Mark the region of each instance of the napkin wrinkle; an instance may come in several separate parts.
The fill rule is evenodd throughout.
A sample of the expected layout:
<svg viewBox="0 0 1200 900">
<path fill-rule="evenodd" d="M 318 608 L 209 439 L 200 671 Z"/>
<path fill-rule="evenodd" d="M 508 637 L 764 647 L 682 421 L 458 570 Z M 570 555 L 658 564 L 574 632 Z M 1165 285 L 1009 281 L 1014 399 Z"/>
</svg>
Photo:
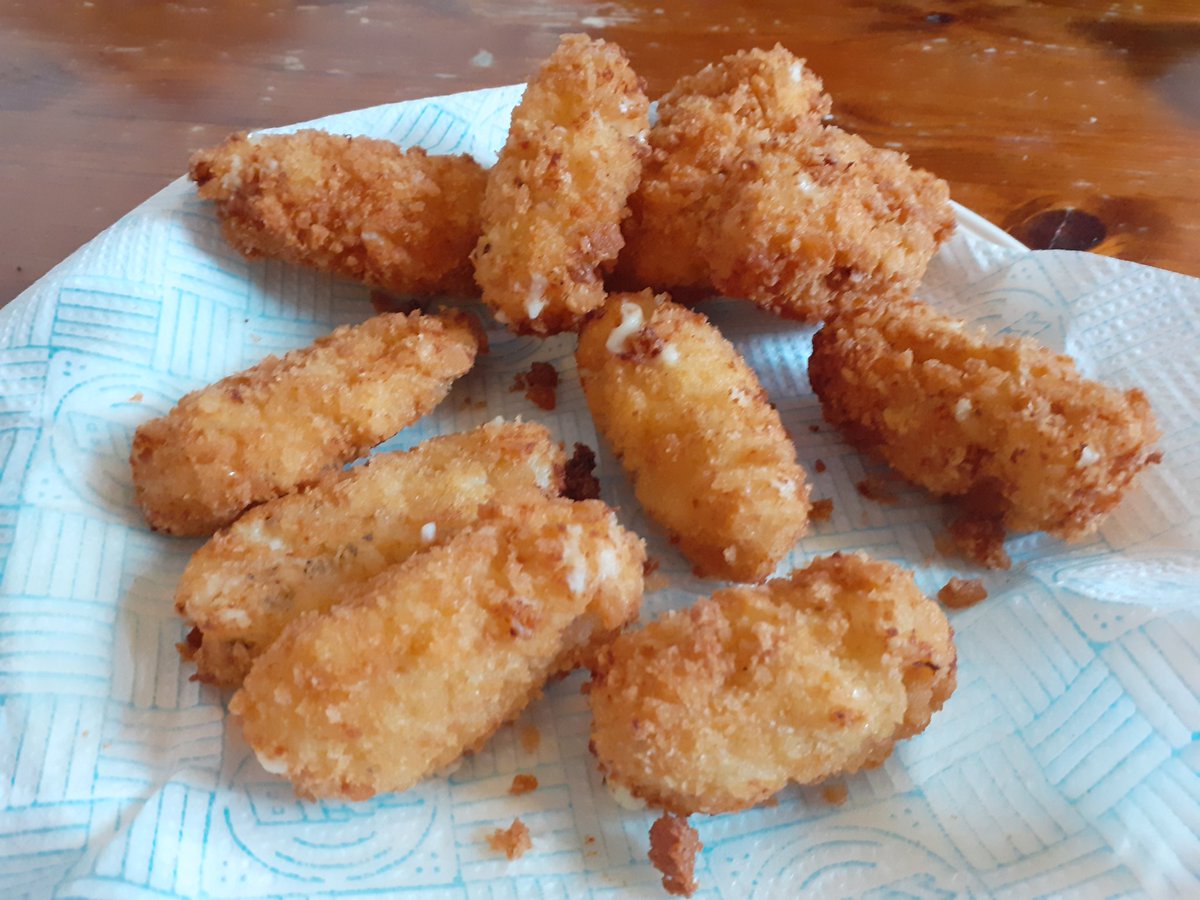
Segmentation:
<svg viewBox="0 0 1200 900">
<path fill-rule="evenodd" d="M 537 759 L 563 774 L 523 800 L 536 847 L 518 864 L 527 882 L 495 882 L 511 873 L 488 852 L 482 836 L 519 814 L 504 786 L 525 762 L 511 729 L 499 734 L 453 777 L 359 805 L 296 802 L 289 785 L 261 771 L 216 691 L 196 685 L 173 647 L 187 627 L 170 612 L 175 583 L 191 546 L 112 517 L 113 507 L 132 513 L 128 469 L 119 463 L 133 428 L 190 386 L 204 384 L 370 314 L 365 288 L 278 262 L 247 262 L 224 244 L 214 211 L 180 178 L 63 262 L 0 312 L 0 824 L 6 847 L 0 887 L 32 882 L 86 898 L 146 893 L 235 897 L 410 891 L 427 896 L 547 887 L 573 897 L 659 889 L 644 856 L 644 830 L 607 800 L 587 749 L 588 705 L 574 689 L 549 690 L 531 714 L 545 726 Z M 780 571 L 837 550 L 858 550 L 916 567 L 921 586 L 932 594 L 950 574 L 984 578 L 992 597 L 952 616 L 960 649 L 959 690 L 923 735 L 904 743 L 884 767 L 846 779 L 853 805 L 825 814 L 812 791 L 785 791 L 776 808 L 705 822 L 701 878 L 712 893 L 786 895 L 809 877 L 856 894 L 882 889 L 1006 894 L 1189 888 L 1187 863 L 1198 852 L 1195 742 L 1200 636 L 1193 597 L 1200 591 L 1200 521 L 1194 461 L 1200 457 L 1200 281 L 1089 255 L 1022 250 L 960 208 L 961 228 L 933 261 L 919 296 L 1001 333 L 1028 334 L 1077 354 L 1087 375 L 1147 391 L 1165 434 L 1166 455 L 1088 542 L 1069 546 L 1040 534 L 1011 538 L 1012 571 L 984 574 L 935 555 L 944 506 L 913 489 L 892 507 L 866 501 L 853 485 L 881 465 L 854 452 L 824 421 L 806 376 L 813 329 L 783 322 L 732 300 L 703 306 L 761 376 L 820 498 L 834 499 L 834 517 L 800 541 Z M 572 340 L 517 338 L 492 325 L 493 350 L 436 411 L 386 444 L 395 449 L 502 416 L 544 422 L 564 443 L 599 443 L 575 373 Z M 521 87 L 514 87 L 343 113 L 309 124 L 494 161 Z M 645 618 L 712 592 L 644 514 L 610 449 L 598 446 L 603 496 L 646 541 L 671 584 L 646 597 Z M 556 411 L 540 411 L 509 387 L 532 360 L 553 362 L 561 376 Z M 589 854 L 587 835 L 604 834 L 601 856 Z"/>
</svg>

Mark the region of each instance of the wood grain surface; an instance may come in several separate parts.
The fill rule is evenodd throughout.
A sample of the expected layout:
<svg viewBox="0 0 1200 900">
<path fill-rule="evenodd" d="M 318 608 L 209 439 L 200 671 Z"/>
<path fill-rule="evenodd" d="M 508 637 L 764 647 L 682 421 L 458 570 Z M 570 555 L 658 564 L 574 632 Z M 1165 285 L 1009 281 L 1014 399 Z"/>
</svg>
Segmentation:
<svg viewBox="0 0 1200 900">
<path fill-rule="evenodd" d="M 662 0 L 587 3 L 576 0 L 402 0 L 395 2 L 232 0 L 153 2 L 129 0 L 0 0 L 0 302 L 7 302 L 81 244 L 185 170 L 188 154 L 233 130 L 289 123 L 352 108 L 521 81 L 567 31 L 582 31 L 621 43 L 656 97 L 677 78 L 730 51 L 780 42 L 807 59 L 834 96 L 836 121 L 879 145 L 900 149 L 951 183 L 953 197 L 1032 245 L 1086 249 L 1200 276 L 1200 5 L 1193 0 L 1126 2 L 851 2 L 819 4 L 784 0 L 690 3 Z"/>
</svg>

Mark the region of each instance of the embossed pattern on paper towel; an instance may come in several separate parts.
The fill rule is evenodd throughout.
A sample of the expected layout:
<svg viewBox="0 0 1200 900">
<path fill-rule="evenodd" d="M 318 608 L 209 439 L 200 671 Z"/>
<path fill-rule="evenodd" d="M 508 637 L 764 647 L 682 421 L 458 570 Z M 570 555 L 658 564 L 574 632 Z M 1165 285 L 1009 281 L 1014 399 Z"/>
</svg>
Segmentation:
<svg viewBox="0 0 1200 900">
<path fill-rule="evenodd" d="M 620 811 L 604 791 L 587 750 L 588 714 L 578 675 L 558 685 L 455 772 L 407 793 L 360 804 L 304 803 L 257 765 L 215 691 L 192 682 L 174 647 L 184 629 L 171 607 L 175 581 L 197 543 L 150 535 L 134 508 L 126 461 L 133 429 L 189 390 L 371 313 L 362 288 L 276 263 L 247 264 L 224 244 L 212 212 L 179 182 L 131 213 L 0 312 L 0 882 L 5 895 L 260 897 L 308 893 L 444 896 L 662 896 L 645 856 L 651 814 Z M 703 896 L 887 895 L 1184 894 L 1197 889 L 1200 733 L 1200 523 L 1200 287 L 1181 277 L 1083 255 L 1016 253 L 961 234 L 939 255 L 926 280 L 925 297 L 999 332 L 1028 333 L 1078 356 L 1087 374 L 1146 389 L 1162 421 L 1166 458 L 1092 541 L 1069 547 L 1036 535 L 1013 541 L 1014 570 L 986 576 L 991 600 L 954 616 L 961 658 L 959 691 L 925 734 L 903 745 L 882 768 L 848 779 L 848 803 L 829 807 L 816 789 L 785 791 L 778 806 L 696 821 L 706 848 L 697 865 Z M 888 507 L 864 500 L 853 485 L 879 467 L 847 448 L 822 422 L 804 370 L 812 333 L 727 302 L 708 311 L 759 371 L 809 469 L 821 457 L 813 496 L 834 498 L 834 519 L 801 542 L 789 563 L 837 549 L 861 549 L 917 568 L 922 587 L 933 592 L 951 573 L 933 556 L 941 509 L 915 490 Z M 391 442 L 397 447 L 503 415 L 543 420 L 567 443 L 596 440 L 573 370 L 571 337 L 543 342 L 492 332 L 492 352 L 438 411 Z M 511 88 L 389 106 L 322 120 L 321 126 L 493 160 L 519 90 Z M 605 496 L 649 541 L 674 587 L 648 598 L 648 615 L 708 591 L 644 518 L 611 455 L 600 451 Z M 544 414 L 508 388 L 531 360 L 551 360 L 563 374 L 558 411 Z M 519 815 L 533 831 L 534 850 L 511 865 L 487 848 L 485 835 Z M 519 798 L 506 793 L 515 771 L 535 773 L 541 787 Z M 537 750 L 524 749 L 518 730 L 529 723 L 541 731 Z"/>
</svg>

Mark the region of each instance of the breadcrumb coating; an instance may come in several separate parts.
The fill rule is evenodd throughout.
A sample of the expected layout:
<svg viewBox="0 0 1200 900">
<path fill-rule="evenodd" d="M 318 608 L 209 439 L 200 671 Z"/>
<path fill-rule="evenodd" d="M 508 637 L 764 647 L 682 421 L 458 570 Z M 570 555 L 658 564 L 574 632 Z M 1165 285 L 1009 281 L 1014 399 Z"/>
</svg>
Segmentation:
<svg viewBox="0 0 1200 900">
<path fill-rule="evenodd" d="M 454 380 L 470 369 L 480 346 L 477 319 L 463 312 L 448 312 L 438 316 L 396 314 L 376 316 L 357 326 L 344 326 L 281 359 L 272 355 L 256 366 L 185 396 L 167 415 L 142 424 L 135 433 L 130 457 L 136 498 L 151 528 L 176 535 L 206 535 L 233 521 L 246 507 L 290 492 L 355 459 L 430 411 L 444 398 Z"/>
<path fill-rule="evenodd" d="M 937 596 L 939 601 L 946 607 L 954 610 L 969 608 L 986 599 L 988 595 L 986 589 L 980 580 L 952 577 L 939 591 Z"/>
<path fill-rule="evenodd" d="M 623 243 L 619 223 L 628 214 L 627 199 L 638 184 L 648 122 L 648 104 L 639 80 L 619 46 L 579 35 L 566 35 L 527 87 L 524 97 L 513 113 L 509 138 L 488 178 L 482 210 L 483 232 L 474 251 L 475 276 L 484 300 L 500 320 L 517 333 L 547 335 L 577 328 L 581 316 L 604 303 L 605 293 L 600 268 L 615 259 Z"/>
<path fill-rule="evenodd" d="M 665 527 L 701 576 L 757 582 L 766 579 L 806 529 L 809 487 L 793 446 L 757 378 L 738 352 L 704 316 L 647 292 L 614 295 L 602 311 L 581 329 L 577 358 L 581 380 L 594 421 L 634 480 L 636 495 L 650 517 Z"/>
<path fill-rule="evenodd" d="M 631 214 L 623 228 L 627 244 L 619 259 L 617 282 L 632 286 L 671 290 L 713 291 L 701 238 L 709 219 L 723 204 L 725 179 L 740 156 L 768 138 L 772 131 L 787 132 L 801 123 L 816 123 L 830 111 L 830 100 L 818 78 L 796 57 L 778 43 L 771 51 L 756 49 L 732 54 L 692 75 L 681 78 L 657 103 L 657 120 L 648 135 L 650 149 L 638 189 L 630 199 Z"/>
<path fill-rule="evenodd" d="M 435 543 L 443 543 L 477 519 L 481 507 L 494 501 L 509 501 L 559 494 L 564 486 L 565 454 L 543 425 L 496 421 L 467 432 L 432 438 L 409 451 L 374 455 L 365 465 L 327 474 L 309 489 L 277 498 L 252 509 L 197 550 L 180 579 L 175 598 L 176 611 L 199 628 L 199 646 L 187 649 L 200 680 L 226 687 L 238 687 L 255 659 L 278 637 L 286 625 L 308 611 L 328 611 L 349 585 L 363 582 Z"/>
<path fill-rule="evenodd" d="M 217 147 L 195 153 L 189 170 L 202 198 L 215 201 L 225 236 L 235 248 L 249 258 L 274 258 L 354 279 L 399 295 L 476 294 L 469 255 L 481 231 L 480 209 L 487 175 L 470 156 L 430 156 L 421 148 L 402 149 L 392 142 L 362 137 L 343 137 L 311 129 L 285 135 L 233 134 Z"/>
<path fill-rule="evenodd" d="M 621 528 L 611 510 L 600 502 L 557 499 L 530 505 L 495 508 L 445 543 L 415 555 L 365 583 L 346 587 L 338 605 L 325 614 L 309 612 L 290 624 L 279 639 L 257 659 L 229 708 L 242 719 L 247 741 L 267 770 L 288 776 L 301 797 L 363 800 L 381 792 L 403 791 L 484 743 L 499 726 L 517 716 L 566 658 L 575 656 L 601 632 L 618 629 L 636 616 L 642 597 L 642 540 Z"/>
<path fill-rule="evenodd" d="M 728 175 L 723 194 L 727 201 L 714 217 L 700 244 L 715 288 L 728 296 L 744 298 L 777 315 L 809 322 L 821 321 L 837 308 L 907 295 L 917 286 L 938 247 L 952 234 L 955 220 L 946 183 L 922 170 L 913 169 L 901 153 L 873 147 L 860 138 L 835 128 L 814 124 L 788 135 L 767 140 L 755 154 L 745 154 Z"/>
<path fill-rule="evenodd" d="M 956 658 L 951 629 L 941 608 L 919 592 L 910 573 L 892 564 L 871 560 L 862 554 L 836 554 L 761 587 L 723 589 L 686 611 L 671 612 L 639 631 L 623 635 L 602 653 L 588 695 L 593 714 L 592 748 L 609 783 L 657 807 L 679 814 L 736 812 L 766 800 L 790 782 L 809 784 L 883 763 L 897 741 L 921 732 L 955 689 Z"/>
<path fill-rule="evenodd" d="M 946 183 L 909 165 L 904 155 L 871 147 L 862 139 L 822 122 L 831 107 L 829 97 L 802 61 L 779 45 L 772 50 L 737 53 L 680 82 L 659 103 L 659 120 L 649 134 L 651 152 L 625 228 L 627 246 L 620 259 L 617 283 L 714 293 L 747 299 L 776 314 L 804 321 L 821 321 L 834 307 L 903 295 L 919 282 L 935 250 L 953 232 L 954 216 Z"/>
<path fill-rule="evenodd" d="M 694 877 L 696 855 L 704 848 L 696 830 L 690 826 L 686 818 L 666 813 L 655 821 L 651 827 L 649 835 L 650 843 L 649 860 L 662 875 L 662 884 L 667 893 L 676 896 L 692 896 L 699 887 Z"/>
<path fill-rule="evenodd" d="M 1159 436 L 1147 398 L 1138 389 L 1121 391 L 1082 377 L 1070 356 L 1056 354 L 1029 338 L 994 339 L 921 303 L 912 302 L 883 309 L 863 309 L 836 316 L 816 335 L 808 372 L 826 418 L 860 448 L 879 455 L 904 477 L 938 495 L 960 499 L 970 519 L 996 522 L 1012 532 L 1045 531 L 1071 541 L 1088 535 L 1118 503 L 1138 472 L 1161 457 L 1151 448 Z"/>
<path fill-rule="evenodd" d="M 509 861 L 518 859 L 533 846 L 529 829 L 521 819 L 517 818 L 508 829 L 495 829 L 488 837 L 489 846 L 495 851 L 504 853 Z"/>
</svg>

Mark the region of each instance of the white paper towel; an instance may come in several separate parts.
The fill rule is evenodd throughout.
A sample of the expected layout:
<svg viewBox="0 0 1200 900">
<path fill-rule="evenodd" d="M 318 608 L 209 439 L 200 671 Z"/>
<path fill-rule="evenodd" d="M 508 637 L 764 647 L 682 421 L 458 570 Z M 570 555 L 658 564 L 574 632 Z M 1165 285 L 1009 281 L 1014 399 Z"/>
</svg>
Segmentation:
<svg viewBox="0 0 1200 900">
<path fill-rule="evenodd" d="M 197 543 L 152 535 L 134 508 L 127 458 L 133 429 L 192 389 L 372 313 L 363 288 L 279 263 L 247 263 L 222 241 L 213 211 L 181 180 L 133 211 L 0 311 L 0 886 L 4 896 L 136 897 L 165 896 L 409 895 L 471 898 L 664 896 L 645 854 L 652 814 L 624 812 L 607 796 L 587 748 L 589 718 L 578 675 L 561 683 L 449 777 L 362 804 L 298 803 L 287 784 L 263 771 L 227 719 L 221 694 L 192 682 L 174 647 L 185 629 L 171 608 L 175 581 Z M 847 779 L 848 802 L 829 806 L 818 789 L 787 790 L 777 806 L 722 817 L 693 817 L 706 848 L 697 865 L 703 897 L 867 896 L 1196 894 L 1200 867 L 1200 621 L 1200 281 L 1084 254 L 1027 252 L 962 229 L 931 267 L 922 294 L 933 303 L 998 331 L 1030 334 L 1074 354 L 1087 375 L 1147 391 L 1164 432 L 1164 457 L 1093 539 L 1071 547 L 1039 535 L 1009 541 L 1013 571 L 987 574 L 988 601 L 952 616 L 960 655 L 959 690 L 924 735 L 903 744 L 882 768 Z M 880 468 L 849 449 L 823 422 L 804 373 L 812 332 L 728 302 L 705 308 L 757 369 L 815 482 L 814 496 L 834 498 L 834 518 L 798 544 L 790 564 L 838 549 L 861 549 L 917 569 L 920 586 L 932 593 L 954 572 L 933 550 L 943 511 L 917 490 L 886 507 L 859 497 L 854 484 Z M 565 442 L 597 442 L 573 369 L 571 336 L 542 341 L 493 330 L 492 351 L 439 410 L 388 444 L 400 448 L 504 414 L 543 421 Z M 379 107 L 321 120 L 317 126 L 494 160 L 519 87 Z M 647 598 L 647 615 L 710 591 L 644 518 L 621 471 L 602 449 L 603 495 L 649 542 L 673 586 Z M 557 411 L 544 414 L 509 387 L 532 360 L 551 360 L 563 375 Z M 511 864 L 487 847 L 486 834 L 520 816 L 532 831 L 534 850 Z M 515 772 L 536 774 L 539 790 L 516 798 L 506 793 Z M 519 736 L 529 723 L 540 729 L 540 747 L 527 750 Z"/>
</svg>

